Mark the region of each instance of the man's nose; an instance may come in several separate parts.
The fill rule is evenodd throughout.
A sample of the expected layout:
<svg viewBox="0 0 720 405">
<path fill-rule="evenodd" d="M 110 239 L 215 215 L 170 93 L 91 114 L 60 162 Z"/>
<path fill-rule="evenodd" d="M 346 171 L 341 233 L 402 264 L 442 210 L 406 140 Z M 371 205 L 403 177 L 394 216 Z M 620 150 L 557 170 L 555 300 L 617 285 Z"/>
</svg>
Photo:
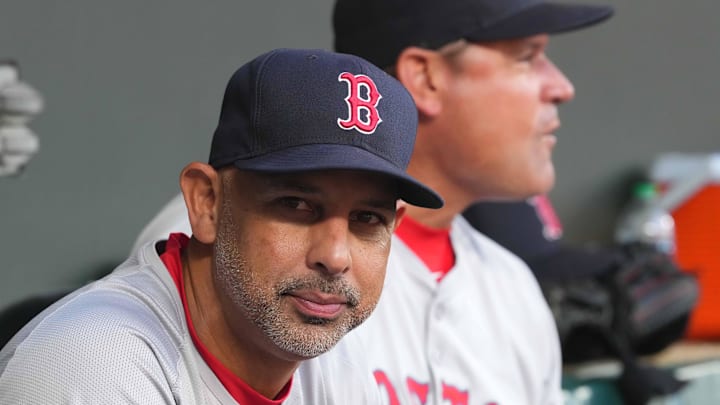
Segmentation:
<svg viewBox="0 0 720 405">
<path fill-rule="evenodd" d="M 572 100 L 575 95 L 575 90 L 573 85 L 569 79 L 565 75 L 550 59 L 546 59 L 546 64 L 544 68 L 544 73 L 546 76 L 546 81 L 543 90 L 543 100 L 550 103 L 559 104 Z"/>
<path fill-rule="evenodd" d="M 347 219 L 332 217 L 326 219 L 319 223 L 314 225 L 309 237 L 311 238 L 307 258 L 309 267 L 318 271 L 332 275 L 339 275 L 349 270 L 352 265 L 352 259 L 350 245 L 350 241 L 351 235 L 349 231 L 349 224 Z"/>
</svg>

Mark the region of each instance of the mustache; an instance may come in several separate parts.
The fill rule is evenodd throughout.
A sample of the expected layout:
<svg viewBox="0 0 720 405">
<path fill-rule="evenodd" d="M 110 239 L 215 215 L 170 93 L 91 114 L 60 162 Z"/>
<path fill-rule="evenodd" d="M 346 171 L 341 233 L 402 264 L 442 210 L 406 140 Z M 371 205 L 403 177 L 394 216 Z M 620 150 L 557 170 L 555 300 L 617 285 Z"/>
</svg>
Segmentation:
<svg viewBox="0 0 720 405">
<path fill-rule="evenodd" d="M 361 296 L 357 289 L 352 286 L 344 279 L 336 279 L 330 280 L 322 278 L 312 277 L 314 278 L 292 279 L 283 281 L 277 287 L 277 297 L 287 295 L 295 291 L 302 290 L 315 290 L 325 294 L 336 295 L 344 297 L 347 301 L 347 306 L 354 307 L 359 304 Z"/>
</svg>

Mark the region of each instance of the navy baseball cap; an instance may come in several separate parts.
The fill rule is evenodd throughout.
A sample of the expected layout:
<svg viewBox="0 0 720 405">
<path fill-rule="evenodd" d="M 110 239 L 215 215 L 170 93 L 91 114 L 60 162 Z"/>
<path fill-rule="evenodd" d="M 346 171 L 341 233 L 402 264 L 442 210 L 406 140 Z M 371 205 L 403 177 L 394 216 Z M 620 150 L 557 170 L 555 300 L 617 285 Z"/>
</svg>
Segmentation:
<svg viewBox="0 0 720 405">
<path fill-rule="evenodd" d="M 242 170 L 270 172 L 288 172 L 345 169 L 370 171 L 386 175 L 398 181 L 398 197 L 413 205 L 436 209 L 443 205 L 442 197 L 405 173 L 414 145 L 417 126 L 417 111 L 411 96 L 397 80 L 360 57 L 317 49 L 277 49 L 261 55 L 238 69 L 231 77 L 226 87 L 218 125 L 213 136 L 209 164 L 217 169 L 231 164 Z"/>
<path fill-rule="evenodd" d="M 391 66 L 404 48 L 414 46 L 435 49 L 453 41 L 461 39 L 478 42 L 521 38 L 544 33 L 551 34 L 573 30 L 592 25 L 607 19 L 614 13 L 610 6 L 554 3 L 541 0 L 337 0 L 333 11 L 333 25 L 335 36 L 335 50 L 361 56 L 381 67 Z"/>
</svg>

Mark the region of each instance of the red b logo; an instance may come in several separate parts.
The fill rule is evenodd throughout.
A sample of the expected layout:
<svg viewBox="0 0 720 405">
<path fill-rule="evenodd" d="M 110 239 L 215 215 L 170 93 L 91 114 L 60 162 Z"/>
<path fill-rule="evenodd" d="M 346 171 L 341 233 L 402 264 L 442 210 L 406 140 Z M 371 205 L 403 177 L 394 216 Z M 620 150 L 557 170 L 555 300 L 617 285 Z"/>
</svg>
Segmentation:
<svg viewBox="0 0 720 405">
<path fill-rule="evenodd" d="M 344 120 L 339 117 L 337 121 L 341 129 L 350 130 L 354 128 L 360 132 L 366 134 L 373 134 L 377 127 L 382 121 L 377 108 L 378 103 L 382 96 L 378 91 L 376 86 L 372 79 L 365 75 L 354 75 L 348 72 L 342 72 L 337 79 L 340 81 L 345 81 L 348 85 L 348 95 L 345 99 L 348 106 L 348 118 Z M 361 89 L 366 89 L 367 98 L 361 97 Z"/>
</svg>

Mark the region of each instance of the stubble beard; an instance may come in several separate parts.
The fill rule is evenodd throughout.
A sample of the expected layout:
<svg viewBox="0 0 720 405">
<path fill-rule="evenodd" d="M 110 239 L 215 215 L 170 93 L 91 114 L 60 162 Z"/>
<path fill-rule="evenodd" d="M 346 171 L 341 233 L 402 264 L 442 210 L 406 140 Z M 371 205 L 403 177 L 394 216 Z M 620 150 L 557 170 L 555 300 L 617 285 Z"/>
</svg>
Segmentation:
<svg viewBox="0 0 720 405">
<path fill-rule="evenodd" d="M 238 248 L 241 239 L 237 236 L 237 228 L 232 218 L 229 199 L 226 197 L 223 202 L 220 224 L 215 245 L 215 282 L 238 309 L 262 331 L 273 344 L 283 351 L 305 359 L 315 357 L 331 349 L 344 335 L 364 321 L 372 312 L 374 305 L 360 305 L 360 293 L 342 278 L 327 279 L 320 276 L 312 277 L 286 279 L 275 285 L 263 285 L 249 266 Z M 348 301 L 348 309 L 337 319 L 332 320 L 304 316 L 292 310 L 283 310 L 283 298 L 287 298 L 288 293 L 301 289 L 308 289 L 321 291 L 325 293 L 344 295 Z M 234 313 L 228 319 L 240 314 Z"/>
</svg>

